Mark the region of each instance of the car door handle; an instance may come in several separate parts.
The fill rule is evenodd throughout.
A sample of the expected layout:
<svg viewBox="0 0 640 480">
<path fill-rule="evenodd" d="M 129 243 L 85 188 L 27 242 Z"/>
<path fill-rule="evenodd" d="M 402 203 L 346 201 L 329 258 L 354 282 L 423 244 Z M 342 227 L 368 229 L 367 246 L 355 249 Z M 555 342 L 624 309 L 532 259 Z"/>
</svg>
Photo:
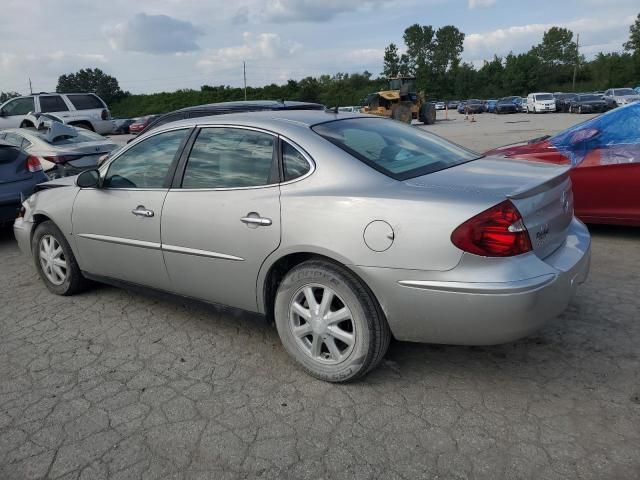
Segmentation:
<svg viewBox="0 0 640 480">
<path fill-rule="evenodd" d="M 154 212 L 151 210 L 147 209 L 142 205 L 140 205 L 130 212 L 137 216 L 141 216 L 149 218 L 154 216 Z"/>
<path fill-rule="evenodd" d="M 248 225 L 264 226 L 268 226 L 272 225 L 272 220 L 268 218 L 260 217 L 253 217 L 245 216 L 247 217 L 242 217 L 240 220 L 244 223 Z"/>
</svg>

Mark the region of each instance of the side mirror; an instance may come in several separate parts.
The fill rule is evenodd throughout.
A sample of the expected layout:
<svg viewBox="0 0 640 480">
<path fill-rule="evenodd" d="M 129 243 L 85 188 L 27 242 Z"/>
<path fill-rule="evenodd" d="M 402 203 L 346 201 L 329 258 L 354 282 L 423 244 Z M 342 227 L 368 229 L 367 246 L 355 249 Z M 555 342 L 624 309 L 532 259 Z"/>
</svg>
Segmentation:
<svg viewBox="0 0 640 480">
<path fill-rule="evenodd" d="M 92 170 L 87 170 L 78 175 L 76 179 L 76 185 L 81 188 L 94 188 L 99 186 L 100 180 L 100 172 L 96 169 L 90 169 Z"/>
<path fill-rule="evenodd" d="M 0 117 L 6 117 L 7 115 L 5 110 L 4 109 L 0 109 Z"/>
</svg>

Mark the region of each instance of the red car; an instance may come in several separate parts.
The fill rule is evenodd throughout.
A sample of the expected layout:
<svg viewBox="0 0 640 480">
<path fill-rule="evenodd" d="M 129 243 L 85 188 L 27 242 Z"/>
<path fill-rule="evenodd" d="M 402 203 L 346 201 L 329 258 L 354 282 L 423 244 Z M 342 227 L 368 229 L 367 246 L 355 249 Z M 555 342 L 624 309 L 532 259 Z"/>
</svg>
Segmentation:
<svg viewBox="0 0 640 480">
<path fill-rule="evenodd" d="M 137 134 L 143 130 L 150 122 L 156 118 L 156 114 L 138 118 L 129 127 L 129 134 Z"/>
<path fill-rule="evenodd" d="M 534 160 L 569 166 L 573 166 L 571 174 L 573 189 L 575 214 L 586 223 L 609 224 L 640 226 L 640 103 L 635 103 L 611 111 L 568 129 L 556 135 L 533 140 L 526 143 L 507 146 L 488 151 L 486 155 L 504 156 L 508 158 Z"/>
</svg>

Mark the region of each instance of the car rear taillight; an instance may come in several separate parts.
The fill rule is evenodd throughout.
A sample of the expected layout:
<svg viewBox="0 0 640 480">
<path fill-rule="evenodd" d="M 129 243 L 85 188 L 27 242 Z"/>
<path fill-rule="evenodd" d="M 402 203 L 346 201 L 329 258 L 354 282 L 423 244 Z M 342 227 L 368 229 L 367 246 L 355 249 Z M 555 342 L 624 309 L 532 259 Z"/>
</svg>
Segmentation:
<svg viewBox="0 0 640 480">
<path fill-rule="evenodd" d="M 111 116 L 109 111 L 107 109 L 103 109 L 101 113 L 101 119 L 104 120 L 109 120 Z"/>
<path fill-rule="evenodd" d="M 528 232 L 518 211 L 511 201 L 507 200 L 471 218 L 455 229 L 451 236 L 452 243 L 465 252 L 487 257 L 506 257 L 518 255 L 531 251 L 532 247 Z"/>
<path fill-rule="evenodd" d="M 34 156 L 29 156 L 26 161 L 26 166 L 29 172 L 33 172 L 32 173 L 43 170 L 43 168 L 38 157 Z"/>
<path fill-rule="evenodd" d="M 43 156 L 44 160 L 58 164 L 59 163 L 64 163 L 82 158 L 84 156 L 82 155 L 61 155 L 59 156 Z"/>
</svg>

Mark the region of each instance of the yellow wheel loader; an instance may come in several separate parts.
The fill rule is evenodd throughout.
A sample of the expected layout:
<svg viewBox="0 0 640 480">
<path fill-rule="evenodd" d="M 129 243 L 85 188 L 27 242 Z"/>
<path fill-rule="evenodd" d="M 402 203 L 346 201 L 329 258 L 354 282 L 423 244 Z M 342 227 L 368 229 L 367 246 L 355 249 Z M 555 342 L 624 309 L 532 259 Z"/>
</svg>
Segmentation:
<svg viewBox="0 0 640 480">
<path fill-rule="evenodd" d="M 364 107 L 360 112 L 387 117 L 406 123 L 411 124 L 412 120 L 416 119 L 425 124 L 435 124 L 436 116 L 435 104 L 425 101 L 423 92 L 417 93 L 415 77 L 398 77 L 389 79 L 389 89 L 384 91 L 377 92 L 370 94 L 366 97 Z"/>
</svg>

